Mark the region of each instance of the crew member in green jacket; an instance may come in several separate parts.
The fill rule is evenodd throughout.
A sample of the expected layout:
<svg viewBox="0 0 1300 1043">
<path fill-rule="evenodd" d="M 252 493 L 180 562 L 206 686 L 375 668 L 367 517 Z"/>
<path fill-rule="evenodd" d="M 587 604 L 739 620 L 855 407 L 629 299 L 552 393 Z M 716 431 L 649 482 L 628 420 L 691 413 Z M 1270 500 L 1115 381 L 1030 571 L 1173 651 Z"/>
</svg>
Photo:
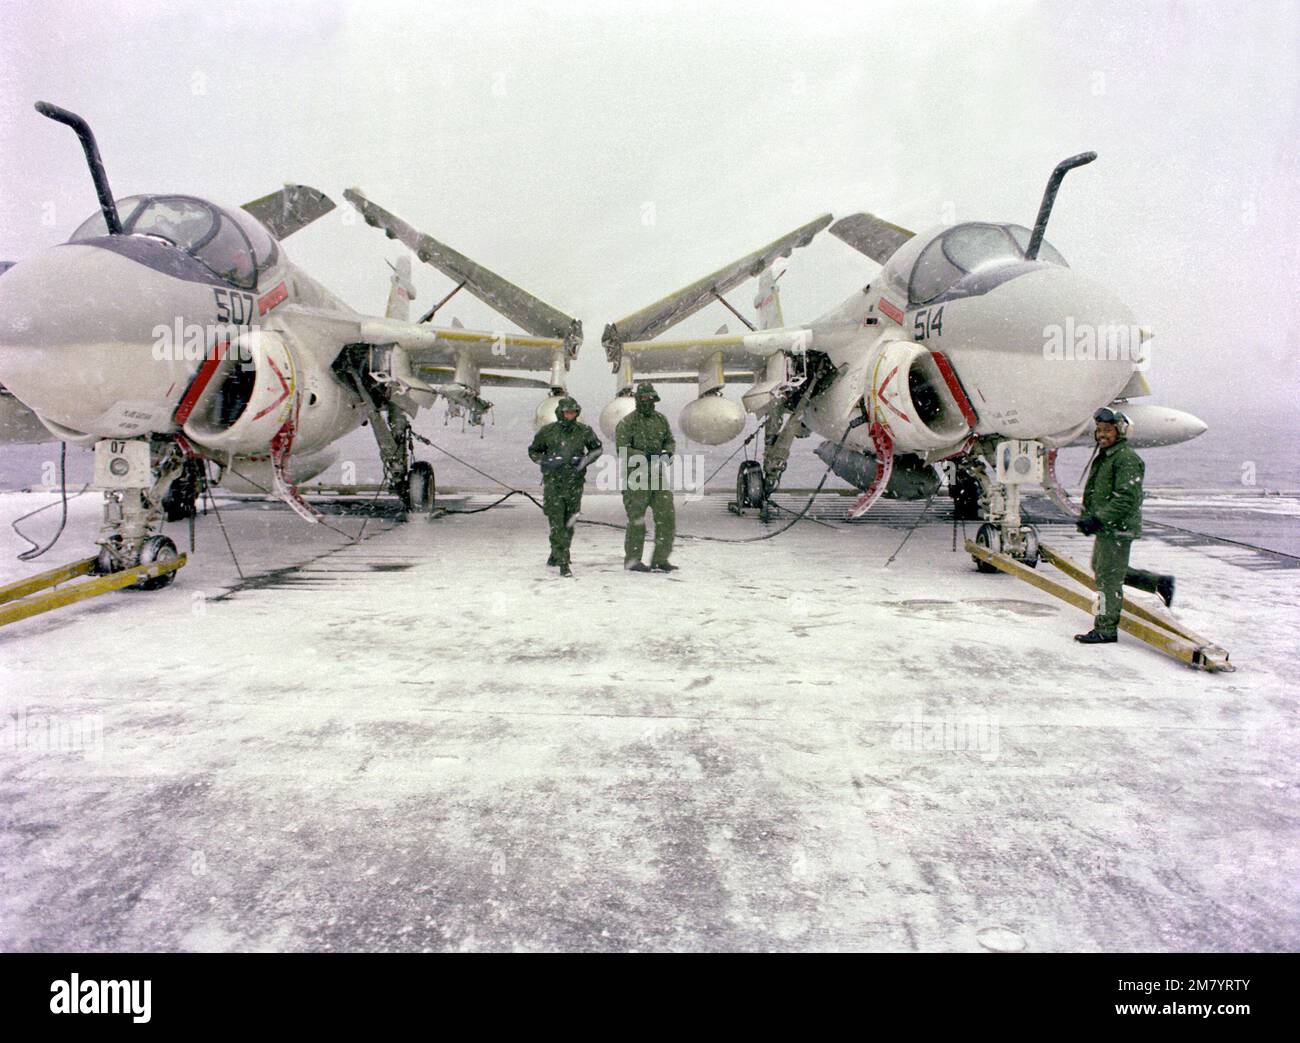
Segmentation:
<svg viewBox="0 0 1300 1043">
<path fill-rule="evenodd" d="M 616 446 L 624 472 L 623 500 L 628 519 L 625 537 L 624 567 L 631 571 L 673 571 L 677 568 L 669 562 L 675 535 L 675 511 L 672 494 L 664 475 L 664 458 L 675 454 L 675 442 L 667 419 L 654 408 L 659 397 L 652 383 L 644 382 L 637 386 L 635 395 L 636 409 L 620 421 L 616 429 Z M 645 512 L 651 509 L 655 528 L 654 547 L 649 567 L 642 560 L 646 531 Z"/>
<path fill-rule="evenodd" d="M 1145 591 L 1159 594 L 1167 606 L 1171 605 L 1174 593 L 1175 578 L 1129 567 L 1131 543 L 1141 535 L 1141 507 L 1143 496 L 1144 463 L 1127 443 L 1128 418 L 1122 413 L 1103 407 L 1094 414 L 1097 449 L 1084 489 L 1082 511 L 1077 527 L 1082 534 L 1095 536 L 1092 564 L 1099 592 L 1099 607 L 1092 631 L 1075 636 L 1075 640 L 1085 644 L 1115 643 L 1123 604 L 1122 587 L 1126 584 Z"/>
<path fill-rule="evenodd" d="M 573 532 L 581 506 L 586 470 L 601 454 L 602 443 L 591 427 L 577 420 L 582 408 L 572 397 L 563 397 L 557 405 L 557 420 L 542 427 L 536 434 L 528 450 L 529 456 L 542 470 L 544 491 L 543 506 L 550 528 L 550 556 L 546 564 L 559 567 L 561 576 L 572 577 L 570 554 Z"/>
</svg>

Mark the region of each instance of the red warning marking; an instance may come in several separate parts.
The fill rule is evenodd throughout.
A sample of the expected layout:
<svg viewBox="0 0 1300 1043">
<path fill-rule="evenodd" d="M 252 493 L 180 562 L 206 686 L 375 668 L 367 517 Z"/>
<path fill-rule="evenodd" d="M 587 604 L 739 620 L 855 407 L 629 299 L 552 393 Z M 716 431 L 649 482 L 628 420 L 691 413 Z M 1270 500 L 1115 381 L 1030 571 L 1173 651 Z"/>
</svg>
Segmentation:
<svg viewBox="0 0 1300 1043">
<path fill-rule="evenodd" d="M 286 285 L 283 281 L 257 301 L 259 316 L 263 315 L 288 298 L 288 293 Z"/>
<path fill-rule="evenodd" d="M 176 423 L 183 426 L 191 414 L 199 398 L 213 377 L 229 346 L 229 340 L 215 344 L 201 366 L 197 375 L 182 399 L 175 414 Z"/>
<path fill-rule="evenodd" d="M 898 416 L 906 422 L 910 423 L 908 416 L 895 407 L 892 403 L 884 398 L 884 391 L 886 387 L 898 371 L 899 366 L 895 366 L 890 372 L 877 390 L 877 399 Z"/>
<path fill-rule="evenodd" d="M 849 513 L 849 519 L 855 519 L 863 515 L 884 492 L 891 478 L 894 459 L 894 446 L 887 429 L 876 421 L 868 429 L 872 441 L 877 464 L 872 483 L 853 505 Z"/>
<path fill-rule="evenodd" d="M 931 352 L 933 357 L 949 389 L 956 401 L 968 425 L 973 428 L 977 425 L 978 419 L 971 403 L 949 362 L 941 352 Z"/>
<path fill-rule="evenodd" d="M 904 312 L 887 299 L 881 296 L 879 303 L 880 310 L 897 323 L 902 324 L 904 319 Z"/>
<path fill-rule="evenodd" d="M 971 450 L 978 443 L 978 437 L 972 434 L 968 437 L 960 448 L 942 459 L 945 460 L 954 460 L 959 459 Z"/>
<path fill-rule="evenodd" d="M 269 413 L 286 399 L 290 393 L 289 383 L 276 365 L 273 359 L 268 356 L 267 361 L 273 371 L 281 384 L 281 392 L 280 397 L 256 414 L 253 418 L 255 420 L 259 419 Z"/>
</svg>

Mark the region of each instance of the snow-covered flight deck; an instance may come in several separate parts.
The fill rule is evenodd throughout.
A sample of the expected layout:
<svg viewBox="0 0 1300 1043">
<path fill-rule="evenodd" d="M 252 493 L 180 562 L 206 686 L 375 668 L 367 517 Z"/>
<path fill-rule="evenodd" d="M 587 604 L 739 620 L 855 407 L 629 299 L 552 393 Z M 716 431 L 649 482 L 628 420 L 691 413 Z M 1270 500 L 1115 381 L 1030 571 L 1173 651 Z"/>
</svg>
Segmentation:
<svg viewBox="0 0 1300 1043">
<path fill-rule="evenodd" d="M 198 551 L 167 590 L 105 596 L 0 630 L 0 808 L 0 950 L 488 949 L 1293 950 L 1300 941 L 1300 827 L 1295 708 L 1300 560 L 1153 526 L 1134 550 L 1134 563 L 1178 575 L 1177 616 L 1231 651 L 1236 674 L 1200 674 L 1122 635 L 1120 645 L 1089 649 L 1071 641 L 1088 617 L 1007 576 L 977 574 L 940 497 L 886 568 L 923 505 L 882 502 L 863 525 L 802 523 L 774 540 L 748 544 L 679 542 L 674 575 L 624 573 L 620 529 L 580 527 L 571 582 L 546 567 L 545 519 L 522 497 L 484 514 L 409 521 L 332 512 L 326 520 L 362 541 L 298 522 L 282 505 L 221 498 L 221 516 L 245 578 L 239 579 L 214 513 L 197 520 Z M 1207 510 L 1232 517 L 1232 534 L 1296 532 L 1298 497 L 1226 497 L 1212 503 L 1153 493 L 1147 513 L 1193 531 Z M 98 523 L 99 494 L 73 499 L 64 539 L 41 563 L 20 563 L 8 520 L 50 499 L 42 493 L 0 495 L 0 582 L 89 553 Z M 679 532 L 743 538 L 764 531 L 713 496 L 678 504 Z M 1044 525 L 1043 539 L 1086 562 L 1089 542 L 1064 524 Z M 621 523 L 619 499 L 588 494 L 585 517 Z M 37 538 L 57 524 L 57 507 L 23 524 Z M 184 524 L 165 530 L 187 550 Z"/>
</svg>

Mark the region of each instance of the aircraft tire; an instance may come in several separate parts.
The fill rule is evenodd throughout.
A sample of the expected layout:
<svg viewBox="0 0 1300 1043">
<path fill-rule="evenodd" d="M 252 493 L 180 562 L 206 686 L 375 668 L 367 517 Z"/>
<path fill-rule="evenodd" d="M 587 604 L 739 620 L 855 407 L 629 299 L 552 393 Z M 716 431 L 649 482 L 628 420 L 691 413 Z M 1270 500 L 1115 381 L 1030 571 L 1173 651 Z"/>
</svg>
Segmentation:
<svg viewBox="0 0 1300 1043">
<path fill-rule="evenodd" d="M 433 508 L 436 497 L 436 485 L 435 474 L 432 464 L 425 461 L 418 461 L 411 465 L 407 481 L 407 500 L 408 510 L 413 513 L 429 513 Z"/>
<path fill-rule="evenodd" d="M 146 539 L 142 544 L 137 564 L 144 565 L 175 560 L 178 555 L 177 547 L 170 538 L 160 535 L 154 535 Z M 170 585 L 176 577 L 176 572 L 172 571 L 151 579 L 142 579 L 128 589 L 147 591 L 158 590 Z"/>
<path fill-rule="evenodd" d="M 763 470 L 760 462 L 748 459 L 740 465 L 737 476 L 737 487 L 736 498 L 737 506 L 741 508 L 755 508 L 763 506 L 765 500 Z"/>
<path fill-rule="evenodd" d="M 1024 538 L 1025 554 L 1019 560 L 1030 568 L 1036 568 L 1040 558 L 1038 531 L 1032 526 L 1027 526 L 1024 530 Z"/>
<path fill-rule="evenodd" d="M 1001 535 L 998 527 L 990 523 L 985 523 L 980 526 L 975 538 L 976 543 L 995 552 L 1001 552 Z M 972 558 L 976 565 L 977 570 L 982 573 L 991 574 L 999 571 L 996 567 L 976 558 Z"/>
</svg>

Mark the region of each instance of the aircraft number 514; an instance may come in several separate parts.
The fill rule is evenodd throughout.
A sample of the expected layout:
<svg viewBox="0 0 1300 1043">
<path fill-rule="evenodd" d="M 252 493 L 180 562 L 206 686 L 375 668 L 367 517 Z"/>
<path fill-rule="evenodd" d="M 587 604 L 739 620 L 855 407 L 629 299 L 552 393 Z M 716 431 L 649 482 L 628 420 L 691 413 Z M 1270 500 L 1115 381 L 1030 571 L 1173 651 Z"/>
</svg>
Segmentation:
<svg viewBox="0 0 1300 1043">
<path fill-rule="evenodd" d="M 915 337 L 919 340 L 932 336 L 942 336 L 943 306 L 933 309 L 920 310 L 915 314 L 913 326 Z"/>
</svg>

